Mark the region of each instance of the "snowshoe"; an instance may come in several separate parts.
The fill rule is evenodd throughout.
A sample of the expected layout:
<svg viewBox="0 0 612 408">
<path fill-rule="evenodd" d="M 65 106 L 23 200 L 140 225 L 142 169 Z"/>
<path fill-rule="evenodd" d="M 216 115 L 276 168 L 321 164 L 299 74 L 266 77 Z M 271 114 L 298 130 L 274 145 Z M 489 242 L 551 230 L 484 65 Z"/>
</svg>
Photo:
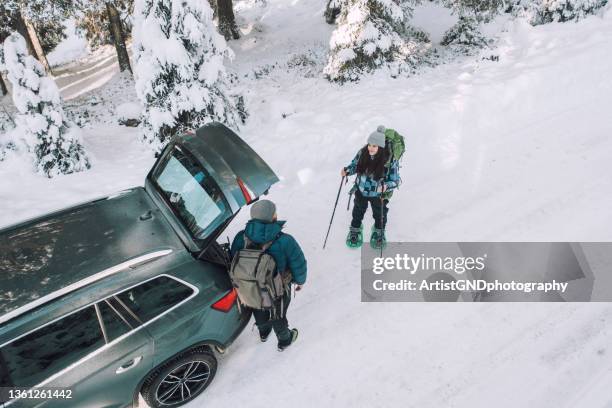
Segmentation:
<svg viewBox="0 0 612 408">
<path fill-rule="evenodd" d="M 351 248 L 360 248 L 363 242 L 363 224 L 362 226 L 358 228 L 350 227 L 349 232 L 346 239 L 346 245 Z"/>
<path fill-rule="evenodd" d="M 378 249 L 383 248 L 383 250 L 386 246 L 386 240 L 385 233 L 384 229 L 378 229 L 373 227 L 370 240 L 370 244 L 373 249 Z"/>
</svg>

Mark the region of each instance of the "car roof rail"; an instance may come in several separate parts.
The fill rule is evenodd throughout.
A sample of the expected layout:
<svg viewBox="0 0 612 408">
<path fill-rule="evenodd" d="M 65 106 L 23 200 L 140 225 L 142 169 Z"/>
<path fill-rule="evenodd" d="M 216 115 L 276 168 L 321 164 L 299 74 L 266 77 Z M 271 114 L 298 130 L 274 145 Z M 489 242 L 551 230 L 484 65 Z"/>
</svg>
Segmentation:
<svg viewBox="0 0 612 408">
<path fill-rule="evenodd" d="M 134 269 L 142 265 L 153 261 L 168 255 L 174 251 L 171 249 L 163 249 L 143 254 L 99 272 L 39 298 L 25 305 L 0 316 L 0 324 L 3 324 L 27 312 L 53 300 L 86 286 L 112 275 L 130 269 Z"/>
</svg>

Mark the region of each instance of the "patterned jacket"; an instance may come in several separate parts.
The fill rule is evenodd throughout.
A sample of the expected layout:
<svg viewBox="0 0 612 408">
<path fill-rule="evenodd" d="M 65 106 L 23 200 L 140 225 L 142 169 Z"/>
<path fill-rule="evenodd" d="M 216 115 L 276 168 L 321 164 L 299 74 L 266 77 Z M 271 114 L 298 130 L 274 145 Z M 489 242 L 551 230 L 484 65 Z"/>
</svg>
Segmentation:
<svg viewBox="0 0 612 408">
<path fill-rule="evenodd" d="M 372 174 L 357 174 L 355 181 L 355 185 L 364 197 L 380 197 L 380 191 L 381 181 L 374 178 Z M 384 183 L 386 186 L 386 190 L 382 197 L 388 198 L 392 195 L 392 191 L 400 185 L 401 181 L 399 174 L 399 161 L 393 160 L 385 165 L 385 176 Z M 357 164 L 360 158 L 361 150 L 359 150 L 349 165 L 345 168 L 348 176 L 356 174 Z"/>
</svg>

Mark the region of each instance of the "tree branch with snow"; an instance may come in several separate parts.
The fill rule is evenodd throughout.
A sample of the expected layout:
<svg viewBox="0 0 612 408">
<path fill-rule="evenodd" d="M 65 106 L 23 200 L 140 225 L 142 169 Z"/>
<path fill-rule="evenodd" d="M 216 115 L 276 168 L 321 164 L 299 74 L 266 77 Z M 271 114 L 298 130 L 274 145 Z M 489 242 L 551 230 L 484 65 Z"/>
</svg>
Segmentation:
<svg viewBox="0 0 612 408">
<path fill-rule="evenodd" d="M 27 53 L 26 41 L 19 33 L 13 33 L 4 41 L 4 63 L 8 73 L 8 79 L 12 85 L 12 94 L 14 103 L 19 113 L 16 118 L 17 128 L 15 134 L 19 135 L 15 143 L 34 155 L 34 164 L 37 171 L 48 177 L 76 172 L 90 168 L 89 160 L 81 143 L 77 128 L 71 127 L 66 119 L 61 103 L 59 89 L 52 78 L 47 77 L 41 64 Z"/>
</svg>

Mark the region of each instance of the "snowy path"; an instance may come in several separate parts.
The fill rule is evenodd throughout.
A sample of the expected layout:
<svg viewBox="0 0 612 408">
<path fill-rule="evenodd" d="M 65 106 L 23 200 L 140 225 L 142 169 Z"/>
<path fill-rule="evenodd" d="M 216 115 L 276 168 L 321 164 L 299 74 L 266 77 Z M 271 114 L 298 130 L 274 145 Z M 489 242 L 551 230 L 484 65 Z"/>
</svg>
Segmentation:
<svg viewBox="0 0 612 408">
<path fill-rule="evenodd" d="M 94 56 L 81 59 L 77 64 L 70 64 L 54 69 L 54 77 L 64 100 L 70 100 L 76 98 L 99 88 L 105 84 L 115 75 L 119 73 L 119 69 L 115 49 L 107 45 L 98 50 Z"/>
<path fill-rule="evenodd" d="M 602 118 L 609 116 L 612 61 L 605 51 L 612 46 L 612 15 L 605 20 L 593 19 L 583 24 L 539 27 L 513 25 L 500 41 L 500 63 L 468 61 L 441 67 L 408 80 L 394 81 L 378 78 L 338 89 L 318 79 L 267 78 L 256 89 L 259 105 L 243 133 L 281 176 L 282 182 L 272 190 L 271 198 L 278 202 L 280 217 L 288 219 L 287 230 L 301 241 L 309 258 L 310 282 L 294 301 L 289 313 L 291 322 L 301 329 L 297 347 L 279 355 L 271 344 L 259 344 L 255 333 L 244 333 L 221 364 L 220 376 L 200 400 L 216 407 L 230 402 L 239 406 L 265 407 L 272 398 L 298 407 L 326 406 L 381 407 L 581 407 L 579 398 L 600 391 L 590 407 L 609 406 L 612 400 L 601 381 L 612 376 L 612 306 L 605 304 L 360 304 L 359 253 L 345 249 L 343 242 L 350 217 L 346 210 L 346 194 L 342 195 L 327 251 L 320 250 L 339 180 L 339 168 L 348 163 L 369 132 L 381 122 L 398 129 L 407 136 L 408 150 L 402 165 L 403 186 L 391 202 L 389 237 L 395 240 L 612 240 L 612 184 L 609 159 L 612 155 L 612 123 Z M 269 385 L 280 382 L 275 397 L 270 396 Z M 245 214 L 233 224 L 236 230 L 245 220 Z M 366 231 L 372 223 L 367 214 Z"/>
<path fill-rule="evenodd" d="M 500 62 L 468 60 L 440 67 L 412 78 L 393 80 L 380 76 L 340 88 L 323 80 L 277 71 L 247 85 L 251 118 L 241 133 L 282 177 L 269 196 L 278 203 L 279 217 L 288 219 L 287 228 L 303 246 L 309 261 L 309 282 L 290 307 L 289 321 L 301 330 L 298 343 L 284 353 L 277 353 L 273 340 L 263 345 L 248 328 L 221 360 L 218 375 L 205 394 L 189 405 L 264 407 L 278 401 L 294 407 L 546 407 L 610 407 L 609 382 L 612 378 L 612 304 L 360 304 L 359 252 L 347 250 L 343 243 L 350 216 L 346 211 L 346 194 L 342 194 L 327 250 L 321 248 L 339 180 L 339 173 L 377 124 L 386 124 L 406 135 L 408 150 L 402 168 L 403 185 L 391 201 L 389 236 L 390 240 L 423 241 L 517 240 L 592 241 L 612 239 L 611 122 L 607 119 L 612 101 L 612 56 L 612 12 L 603 19 L 595 17 L 577 24 L 555 24 L 536 28 L 514 23 L 502 36 L 497 50 Z M 93 170 L 48 181 L 29 174 L 25 164 L 2 172 L 0 226 L 37 214 L 142 183 L 154 158 L 137 141 L 136 130 L 107 126 L 87 130 L 86 141 L 95 163 Z M 304 0 L 291 4 L 273 0 L 266 10 L 238 6 L 242 22 L 258 19 L 244 38 L 232 45 L 237 54 L 233 65 L 239 70 L 285 60 L 292 54 L 325 45 L 331 29 L 323 21 L 320 1 Z M 71 71 L 103 77 L 108 66 L 103 60 Z M 231 236 L 246 222 L 245 210 L 226 232 Z M 366 214 L 366 231 L 372 221 Z"/>
</svg>

